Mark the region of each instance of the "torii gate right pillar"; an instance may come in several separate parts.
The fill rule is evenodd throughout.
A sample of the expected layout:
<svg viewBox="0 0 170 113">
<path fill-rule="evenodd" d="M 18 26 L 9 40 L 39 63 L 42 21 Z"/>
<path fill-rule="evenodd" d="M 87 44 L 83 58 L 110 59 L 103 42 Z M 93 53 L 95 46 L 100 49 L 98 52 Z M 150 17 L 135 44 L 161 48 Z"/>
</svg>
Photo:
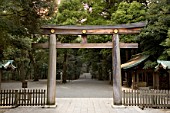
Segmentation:
<svg viewBox="0 0 170 113">
<path fill-rule="evenodd" d="M 118 30 L 116 28 L 114 31 L 114 34 L 112 38 L 113 47 L 112 52 L 112 61 L 113 77 L 113 105 L 122 105 L 122 91 L 121 76 L 121 68 L 120 53 L 119 38 Z"/>
</svg>

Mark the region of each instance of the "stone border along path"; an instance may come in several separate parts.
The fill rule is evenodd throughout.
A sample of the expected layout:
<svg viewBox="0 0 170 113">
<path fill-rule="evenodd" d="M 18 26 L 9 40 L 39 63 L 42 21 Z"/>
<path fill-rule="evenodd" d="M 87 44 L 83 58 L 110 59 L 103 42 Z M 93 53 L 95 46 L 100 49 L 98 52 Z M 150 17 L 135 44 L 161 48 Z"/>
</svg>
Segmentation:
<svg viewBox="0 0 170 113">
<path fill-rule="evenodd" d="M 54 108 L 50 108 L 34 107 L 19 107 L 12 109 L 6 109 L 6 112 L 3 112 L 6 113 L 170 113 L 169 111 L 165 111 L 156 109 L 146 109 L 142 110 L 138 107 L 137 106 L 133 107 L 119 108 L 113 108 L 111 107 L 112 99 L 110 98 L 57 98 L 58 106 Z M 0 109 L 0 111 L 0 113 L 3 113 L 1 110 L 5 110 L 4 109 Z"/>
</svg>

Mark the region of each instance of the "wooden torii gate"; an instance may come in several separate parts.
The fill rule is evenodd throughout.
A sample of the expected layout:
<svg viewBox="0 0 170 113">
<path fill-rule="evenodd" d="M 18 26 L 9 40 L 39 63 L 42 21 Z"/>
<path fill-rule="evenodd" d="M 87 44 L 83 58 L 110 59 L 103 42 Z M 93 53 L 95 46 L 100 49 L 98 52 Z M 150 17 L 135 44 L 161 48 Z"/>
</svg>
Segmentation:
<svg viewBox="0 0 170 113">
<path fill-rule="evenodd" d="M 140 32 L 141 28 L 143 28 L 147 24 L 143 22 L 138 22 L 140 23 L 123 24 L 114 26 L 104 26 L 100 25 L 88 26 L 76 26 L 72 25 L 68 26 L 46 25 L 41 27 L 43 31 L 43 34 L 50 35 L 48 44 L 46 43 L 40 44 L 42 43 L 33 44 L 33 47 L 38 48 L 48 48 L 50 49 L 49 54 L 49 66 L 48 71 L 47 92 L 47 105 L 55 105 L 56 89 L 56 48 L 112 48 L 112 54 L 113 84 L 113 104 L 116 105 L 122 105 L 122 98 L 121 73 L 121 69 L 120 64 L 121 66 L 120 59 L 120 48 L 138 48 L 138 44 L 136 43 L 119 43 L 119 34 L 136 34 Z M 57 43 L 56 40 L 56 35 L 81 35 L 82 37 L 82 43 Z M 112 42 L 110 43 L 87 43 L 87 35 L 112 35 Z"/>
</svg>

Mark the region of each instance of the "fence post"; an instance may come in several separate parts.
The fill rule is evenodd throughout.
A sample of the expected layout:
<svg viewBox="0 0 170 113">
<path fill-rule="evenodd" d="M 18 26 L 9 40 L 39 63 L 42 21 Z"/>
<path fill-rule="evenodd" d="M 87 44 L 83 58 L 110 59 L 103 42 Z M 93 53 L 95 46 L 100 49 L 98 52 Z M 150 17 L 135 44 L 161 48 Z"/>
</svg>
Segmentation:
<svg viewBox="0 0 170 113">
<path fill-rule="evenodd" d="M 4 91 L 0 90 L 0 104 L 2 107 L 2 92 Z"/>
<path fill-rule="evenodd" d="M 168 90 L 166 90 L 167 99 L 166 102 L 166 108 L 170 107 L 168 105 L 170 104 L 168 103 L 169 97 Z"/>
<path fill-rule="evenodd" d="M 125 94 L 125 90 L 123 90 L 123 103 L 125 106 L 125 97 L 126 99 Z"/>
<path fill-rule="evenodd" d="M 15 99 L 14 104 L 17 108 L 18 104 L 18 90 L 15 90 Z"/>
<path fill-rule="evenodd" d="M 46 103 L 45 98 L 46 90 L 44 90 L 44 106 Z"/>
<path fill-rule="evenodd" d="M 139 103 L 140 101 L 138 100 L 142 100 L 141 99 L 139 95 L 141 95 L 138 93 L 140 93 L 138 89 L 136 93 L 137 93 L 137 106 L 141 105 Z"/>
</svg>

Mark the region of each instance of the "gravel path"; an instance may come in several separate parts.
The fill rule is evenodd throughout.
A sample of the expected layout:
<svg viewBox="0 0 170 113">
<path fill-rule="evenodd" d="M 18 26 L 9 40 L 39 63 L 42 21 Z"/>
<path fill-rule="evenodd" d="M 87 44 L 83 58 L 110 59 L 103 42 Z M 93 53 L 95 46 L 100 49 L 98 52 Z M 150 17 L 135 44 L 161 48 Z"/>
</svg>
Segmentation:
<svg viewBox="0 0 170 113">
<path fill-rule="evenodd" d="M 113 92 L 112 85 L 110 85 L 108 81 L 100 81 L 93 79 L 91 79 L 91 75 L 89 74 L 84 74 L 79 78 L 81 79 L 69 81 L 65 84 L 63 84 L 59 81 L 56 82 L 56 97 L 59 98 L 112 98 Z M 39 82 L 35 82 L 31 81 L 28 82 L 28 88 L 33 89 L 46 89 L 47 87 L 47 80 L 40 80 Z M 22 83 L 20 82 L 5 82 L 7 83 L 2 83 L 2 89 L 21 89 L 22 87 Z"/>
</svg>

